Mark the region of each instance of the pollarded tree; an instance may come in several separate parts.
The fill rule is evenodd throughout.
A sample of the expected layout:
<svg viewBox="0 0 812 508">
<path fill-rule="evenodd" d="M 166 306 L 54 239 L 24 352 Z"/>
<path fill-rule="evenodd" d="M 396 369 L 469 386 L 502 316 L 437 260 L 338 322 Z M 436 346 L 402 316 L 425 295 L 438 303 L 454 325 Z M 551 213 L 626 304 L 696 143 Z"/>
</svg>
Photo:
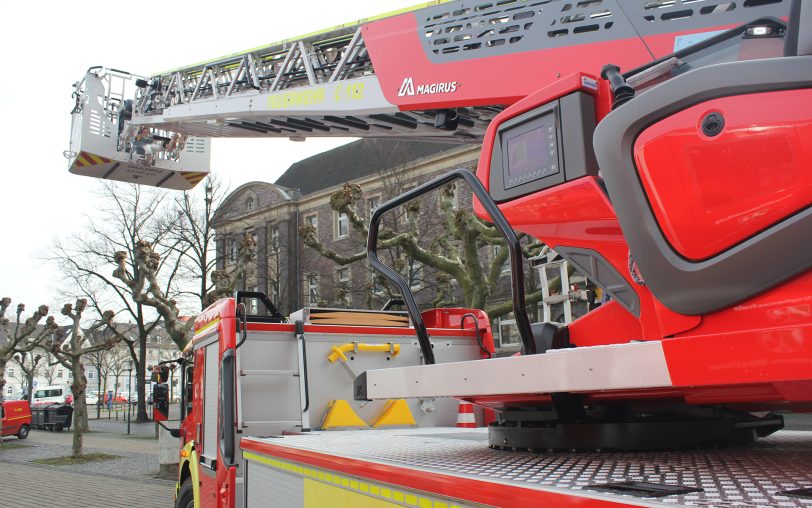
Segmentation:
<svg viewBox="0 0 812 508">
<path fill-rule="evenodd" d="M 4 398 L 5 374 L 6 365 L 13 359 L 16 354 L 31 351 L 48 338 L 57 330 L 58 326 L 52 316 L 47 316 L 49 310 L 47 306 L 42 305 L 28 318 L 24 320 L 22 316 L 25 311 L 25 305 L 21 303 L 16 306 L 16 320 L 13 324 L 5 315 L 12 302 L 10 298 L 5 297 L 0 300 L 0 336 L 0 401 Z M 46 317 L 44 325 L 40 327 L 40 321 Z"/>
<path fill-rule="evenodd" d="M 82 456 L 84 427 L 81 422 L 86 421 L 87 415 L 86 401 L 85 397 L 87 384 L 82 358 L 100 351 L 108 351 L 123 338 L 120 334 L 114 333 L 108 336 L 105 342 L 93 345 L 89 344 L 86 334 L 81 325 L 82 315 L 87 308 L 87 299 L 77 299 L 75 305 L 65 304 L 60 312 L 71 320 L 67 338 L 61 328 L 49 345 L 49 349 L 59 363 L 72 372 L 71 392 L 74 398 L 74 414 L 72 457 Z M 114 332 L 113 323 L 113 312 L 106 312 L 101 323 L 94 325 L 94 329 L 104 325 Z"/>
<path fill-rule="evenodd" d="M 19 378 L 25 388 L 28 402 L 31 403 L 33 395 L 33 381 L 43 368 L 43 364 L 46 359 L 44 355 L 38 350 L 24 351 L 17 354 L 13 359 L 15 363 L 20 369 L 20 374 Z"/>
<path fill-rule="evenodd" d="M 466 307 L 486 310 L 492 319 L 512 312 L 511 304 L 488 305 L 490 297 L 496 293 L 509 253 L 503 238 L 493 225 L 475 216 L 471 210 L 457 206 L 455 186 L 449 185 L 438 191 L 437 198 L 440 212 L 436 220 L 439 225 L 429 226 L 422 218 L 420 201 L 414 200 L 404 205 L 406 221 L 391 221 L 389 226 L 384 222 L 379 232 L 378 251 L 388 251 L 388 261 L 408 282 L 412 280 L 415 262 L 435 270 L 432 305 L 438 307 L 460 304 Z M 331 196 L 331 208 L 340 214 L 345 214 L 353 228 L 367 239 L 369 227 L 357 208 L 363 195 L 360 186 L 348 183 Z M 339 265 L 345 266 L 366 259 L 366 248 L 354 254 L 343 255 L 321 243 L 313 226 L 305 225 L 299 229 L 305 244 Z M 537 254 L 543 245 L 534 244 L 523 247 L 526 258 Z M 527 304 L 537 303 L 541 297 L 541 291 L 535 291 L 527 295 Z M 456 281 L 462 294 L 462 302 L 455 301 L 452 279 Z M 483 256 L 482 248 L 495 247 L 493 256 Z M 399 223 L 408 222 L 408 227 L 397 227 Z M 428 230 L 440 232 L 431 236 Z"/>
<path fill-rule="evenodd" d="M 112 276 L 123 282 L 129 290 L 133 300 L 141 305 L 154 308 L 163 320 L 168 334 L 181 351 L 191 338 L 194 317 L 183 316 L 176 300 L 164 292 L 158 278 L 161 262 L 161 255 L 153 250 L 149 242 L 141 241 L 136 244 L 133 263 L 137 269 L 132 272 L 129 268 L 130 261 L 126 251 L 116 252 L 114 258 L 118 266 Z M 236 264 L 233 270 L 216 270 L 211 273 L 211 280 L 214 286 L 203 301 L 206 306 L 221 297 L 233 294 L 245 274 L 256 254 L 256 242 L 250 234 L 245 234 L 240 242 Z"/>
</svg>

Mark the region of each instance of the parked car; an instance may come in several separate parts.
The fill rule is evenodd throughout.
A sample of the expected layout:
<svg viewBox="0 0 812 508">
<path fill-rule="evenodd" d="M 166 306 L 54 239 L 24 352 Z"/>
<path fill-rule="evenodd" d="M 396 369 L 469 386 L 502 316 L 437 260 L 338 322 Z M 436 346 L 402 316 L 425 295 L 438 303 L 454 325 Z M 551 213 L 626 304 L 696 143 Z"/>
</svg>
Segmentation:
<svg viewBox="0 0 812 508">
<path fill-rule="evenodd" d="M 27 439 L 31 424 L 31 410 L 27 400 L 7 400 L 0 403 L 0 433 L 3 437 L 16 435 L 20 439 Z"/>
<path fill-rule="evenodd" d="M 128 394 L 127 392 L 119 392 L 113 396 L 113 404 L 127 403 Z M 105 393 L 104 398 L 104 404 L 107 404 L 108 400 L 110 396 L 109 393 Z"/>
<path fill-rule="evenodd" d="M 51 404 L 73 404 L 73 396 L 66 386 L 54 385 L 49 386 L 39 387 L 35 389 L 32 399 L 32 405 Z"/>
<path fill-rule="evenodd" d="M 85 398 L 86 405 L 91 406 L 97 405 L 99 403 L 99 399 L 98 392 L 94 391 L 90 391 L 86 393 Z"/>
</svg>

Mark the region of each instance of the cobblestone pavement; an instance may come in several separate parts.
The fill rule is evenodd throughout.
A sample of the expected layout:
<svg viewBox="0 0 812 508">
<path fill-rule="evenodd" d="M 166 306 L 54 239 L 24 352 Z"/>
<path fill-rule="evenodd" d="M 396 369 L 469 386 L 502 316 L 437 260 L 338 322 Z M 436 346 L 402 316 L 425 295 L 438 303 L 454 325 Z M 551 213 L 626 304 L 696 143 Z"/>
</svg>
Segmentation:
<svg viewBox="0 0 812 508">
<path fill-rule="evenodd" d="M 130 480 L 97 474 L 86 474 L 63 469 L 70 466 L 46 466 L 0 462 L 2 477 L 0 484 L 0 507 L 29 508 L 52 507 L 57 506 L 63 508 L 165 508 L 173 506 L 173 488 L 170 482 L 157 480 Z"/>
<path fill-rule="evenodd" d="M 47 506 L 78 507 L 168 508 L 173 504 L 174 480 L 158 477 L 158 440 L 150 437 L 154 432 L 154 424 L 142 424 L 129 436 L 120 433 L 98 432 L 98 429 L 123 431 L 114 423 L 90 421 L 90 428 L 95 431 L 84 435 L 84 451 L 117 455 L 119 459 L 66 466 L 48 466 L 36 464 L 32 460 L 70 455 L 72 432 L 51 432 L 32 430 L 27 440 L 21 442 L 15 438 L 5 439 L 4 444 L 25 446 L 0 448 L 0 507 L 43 507 Z"/>
</svg>

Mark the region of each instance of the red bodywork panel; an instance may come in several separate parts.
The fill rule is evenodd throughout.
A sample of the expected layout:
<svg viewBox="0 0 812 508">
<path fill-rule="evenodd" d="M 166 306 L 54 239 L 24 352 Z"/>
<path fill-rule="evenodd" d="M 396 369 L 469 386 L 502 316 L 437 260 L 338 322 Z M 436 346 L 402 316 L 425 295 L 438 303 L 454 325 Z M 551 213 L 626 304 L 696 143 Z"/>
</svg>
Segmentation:
<svg viewBox="0 0 812 508">
<path fill-rule="evenodd" d="M 672 247 L 686 258 L 700 260 L 714 256 L 777 222 L 810 205 L 812 201 L 812 178 L 808 170 L 812 165 L 812 147 L 808 142 L 812 137 L 812 90 L 791 90 L 716 99 L 690 107 L 660 121 L 641 132 L 635 144 L 635 157 L 640 177 L 659 225 Z M 701 121 L 711 113 L 721 113 L 725 121 L 723 132 L 713 137 L 704 135 Z"/>
<path fill-rule="evenodd" d="M 598 73 L 602 65 L 610 61 L 624 68 L 632 68 L 654 60 L 639 37 L 584 45 L 576 44 L 559 48 L 519 52 L 437 64 L 429 60 L 419 38 L 420 31 L 415 14 L 409 13 L 377 21 L 362 26 L 363 37 L 387 100 L 405 110 L 499 104 L 513 104 L 547 84 L 554 83 L 562 77 L 578 71 Z M 456 91 L 443 94 L 399 96 L 398 91 L 406 78 L 412 78 L 417 83 L 457 82 Z M 671 46 L 662 56 L 673 51 L 674 34 L 670 34 Z M 400 58 L 390 58 L 396 54 Z"/>
<path fill-rule="evenodd" d="M 570 342 L 577 346 L 597 346 L 660 339 L 673 387 L 584 393 L 588 403 L 628 400 L 698 404 L 719 404 L 747 411 L 785 410 L 812 411 L 812 295 L 812 274 L 808 272 L 737 305 L 701 316 L 685 316 L 669 310 L 653 296 L 647 287 L 633 282 L 628 269 L 629 250 L 610 199 L 598 178 L 586 176 L 498 204 L 511 226 L 550 245 L 597 250 L 629 283 L 640 299 L 639 316 L 634 316 L 616 302 L 609 302 L 570 324 Z M 812 109 L 812 90 L 789 90 L 714 99 L 680 111 L 644 129 L 634 148 L 639 175 L 660 225 L 674 246 L 682 255 L 699 259 L 715 255 L 812 204 L 812 178 L 807 173 L 812 164 Z M 597 92 L 582 88 L 581 74 L 566 77 L 516 103 L 495 118 L 486 134 L 477 172 L 478 179 L 488 188 L 492 152 L 499 126 L 510 119 L 578 90 L 594 97 L 597 122 L 610 112 L 611 94 L 602 79 Z M 474 403 L 495 408 L 551 404 L 547 394 L 517 394 L 466 398 Z M 701 120 L 711 110 L 724 114 L 725 130 L 711 138 L 702 133 Z M 475 213 L 487 219 L 484 209 L 475 201 Z"/>
<path fill-rule="evenodd" d="M 24 400 L 12 401 L 14 400 L 2 401 L 2 420 L 0 420 L 1 436 L 12 436 L 17 434 L 23 425 L 31 426 L 31 411 L 28 401 Z"/>
</svg>

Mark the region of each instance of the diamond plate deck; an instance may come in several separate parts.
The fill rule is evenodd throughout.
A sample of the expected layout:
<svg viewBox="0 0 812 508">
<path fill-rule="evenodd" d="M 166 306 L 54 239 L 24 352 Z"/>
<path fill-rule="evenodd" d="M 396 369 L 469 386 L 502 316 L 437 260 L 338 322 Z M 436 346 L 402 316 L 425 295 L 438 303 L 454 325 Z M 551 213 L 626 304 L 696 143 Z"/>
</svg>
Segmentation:
<svg viewBox="0 0 812 508">
<path fill-rule="evenodd" d="M 487 448 L 487 429 L 436 429 L 427 429 L 318 433 L 267 440 L 271 444 L 355 459 L 503 484 L 575 494 L 580 491 L 585 495 L 645 506 L 760 507 L 812 507 L 812 500 L 777 494 L 782 491 L 812 487 L 812 432 L 782 431 L 751 446 L 726 449 L 671 452 L 633 453 L 543 453 L 494 450 Z M 640 481 L 702 488 L 701 492 L 657 498 L 645 498 L 587 490 L 587 486 L 621 481 Z"/>
</svg>

